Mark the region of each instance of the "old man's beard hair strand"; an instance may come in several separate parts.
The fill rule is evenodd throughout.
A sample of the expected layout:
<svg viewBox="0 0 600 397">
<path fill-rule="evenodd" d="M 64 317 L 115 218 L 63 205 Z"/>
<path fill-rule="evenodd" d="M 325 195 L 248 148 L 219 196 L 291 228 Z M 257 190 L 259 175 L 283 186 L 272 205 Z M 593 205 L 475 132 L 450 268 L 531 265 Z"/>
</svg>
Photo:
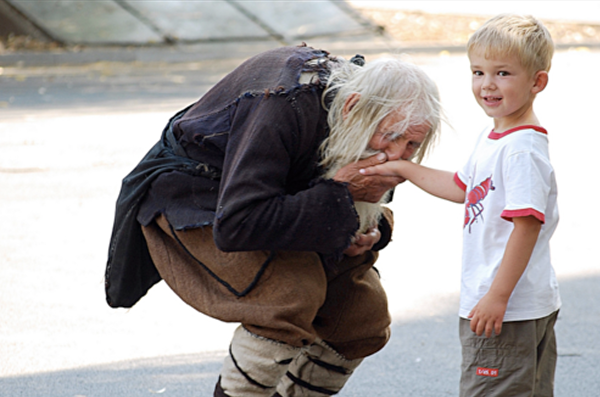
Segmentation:
<svg viewBox="0 0 600 397">
<path fill-rule="evenodd" d="M 323 162 L 329 166 L 326 171 L 324 177 L 328 179 L 333 178 L 338 171 L 346 165 L 356 161 L 356 159 L 364 159 L 372 156 L 380 152 L 363 146 L 354 148 L 349 147 L 348 142 L 330 141 Z M 361 201 L 355 201 L 354 203 L 358 216 L 360 225 L 357 233 L 365 233 L 368 229 L 377 225 L 382 215 L 383 211 L 382 204 L 387 203 L 390 194 L 390 190 L 376 203 L 372 203 Z"/>
</svg>

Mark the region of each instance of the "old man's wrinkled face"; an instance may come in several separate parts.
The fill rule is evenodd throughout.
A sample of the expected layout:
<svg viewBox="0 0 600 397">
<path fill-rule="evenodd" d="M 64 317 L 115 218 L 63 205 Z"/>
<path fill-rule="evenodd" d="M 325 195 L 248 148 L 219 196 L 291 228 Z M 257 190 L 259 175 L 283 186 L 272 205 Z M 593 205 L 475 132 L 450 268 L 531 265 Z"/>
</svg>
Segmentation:
<svg viewBox="0 0 600 397">
<path fill-rule="evenodd" d="M 404 116 L 399 110 L 385 117 L 381 122 L 369 143 L 369 147 L 374 150 L 384 152 L 387 156 L 388 161 L 401 159 L 408 160 L 413 156 L 416 151 L 425 139 L 431 127 L 429 123 L 425 123 L 414 125 L 410 125 L 406 131 L 402 132 L 395 130 Z"/>
</svg>

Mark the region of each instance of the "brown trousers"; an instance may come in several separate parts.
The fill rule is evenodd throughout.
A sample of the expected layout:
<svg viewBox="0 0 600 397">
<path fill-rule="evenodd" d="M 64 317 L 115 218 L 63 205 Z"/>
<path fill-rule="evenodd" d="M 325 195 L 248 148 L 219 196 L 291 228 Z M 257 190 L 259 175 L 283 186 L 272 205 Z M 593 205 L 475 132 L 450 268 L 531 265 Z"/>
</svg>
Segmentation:
<svg viewBox="0 0 600 397">
<path fill-rule="evenodd" d="M 318 255 L 312 252 L 271 252 L 263 251 L 224 252 L 217 249 L 214 243 L 211 226 L 176 232 L 162 215 L 154 223 L 143 229 L 153 261 L 162 278 L 181 299 L 202 313 L 225 322 L 239 322 L 255 334 L 298 347 L 310 345 L 317 336 L 324 340 L 348 359 L 363 358 L 380 350 L 388 341 L 390 334 L 389 327 L 391 320 L 387 307 L 387 299 L 374 266 L 378 253 L 370 251 L 358 257 L 345 257 L 332 273 L 325 270 Z"/>
<path fill-rule="evenodd" d="M 478 336 L 470 330 L 470 320 L 461 318 L 459 328 L 463 357 L 459 396 L 464 397 L 506 397 L 553 397 L 555 371 L 557 360 L 557 347 L 554 327 L 559 311 L 540 319 L 502 323 L 502 333 L 490 337 Z"/>
</svg>

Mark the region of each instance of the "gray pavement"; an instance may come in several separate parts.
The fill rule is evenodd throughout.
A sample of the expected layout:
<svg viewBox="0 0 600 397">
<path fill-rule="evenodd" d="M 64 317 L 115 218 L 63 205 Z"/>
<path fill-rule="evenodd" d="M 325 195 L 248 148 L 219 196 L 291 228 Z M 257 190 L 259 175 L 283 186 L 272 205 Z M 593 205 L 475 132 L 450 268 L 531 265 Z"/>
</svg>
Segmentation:
<svg viewBox="0 0 600 397">
<path fill-rule="evenodd" d="M 0 395 L 36 397 L 150 396 L 156 394 L 181 397 L 210 396 L 234 326 L 203 317 L 182 303 L 160 282 L 132 310 L 110 309 L 104 301 L 102 280 L 114 208 L 121 178 L 131 169 L 156 140 L 169 116 L 195 99 L 241 60 L 234 58 L 177 63 L 98 63 L 76 66 L 2 67 L 0 81 L 0 281 Z M 424 397 L 457 396 L 460 359 L 456 313 L 459 284 L 462 207 L 429 198 L 408 184 L 398 188 L 393 206 L 398 224 L 392 245 L 382 253 L 379 266 L 394 318 L 391 341 L 382 351 L 364 361 L 340 396 L 390 395 Z M 559 352 L 556 385 L 556 397 L 600 397 L 600 347 L 598 343 L 600 324 L 600 262 L 597 252 L 599 214 L 588 206 L 595 188 L 596 152 L 600 139 L 593 115 L 597 107 L 594 96 L 600 88 L 596 75 L 600 62 L 600 52 L 581 49 L 556 53 L 549 88 L 537 99 L 537 112 L 550 134 L 552 156 L 560 189 L 561 222 L 553 241 L 553 257 L 564 301 L 557 325 Z M 414 54 L 412 59 L 437 81 L 452 128 L 444 126 L 443 137 L 426 164 L 451 170 L 457 169 L 467 157 L 475 137 L 488 121 L 471 98 L 468 67 L 465 54 Z"/>
</svg>

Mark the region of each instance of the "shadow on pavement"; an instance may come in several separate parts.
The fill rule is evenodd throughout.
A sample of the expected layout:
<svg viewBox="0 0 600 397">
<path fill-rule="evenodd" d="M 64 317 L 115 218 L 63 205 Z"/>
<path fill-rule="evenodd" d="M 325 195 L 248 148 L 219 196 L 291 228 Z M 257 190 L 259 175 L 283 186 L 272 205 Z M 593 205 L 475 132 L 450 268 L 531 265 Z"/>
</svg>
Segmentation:
<svg viewBox="0 0 600 397">
<path fill-rule="evenodd" d="M 156 395 L 175 396 L 211 396 L 225 352 L 220 353 L 195 354 L 180 356 L 171 356 L 127 361 L 75 369 L 14 377 L 0 379 L 0 389 L 3 395 L 35 397 L 66 397 L 118 396 L 137 397 Z"/>
<path fill-rule="evenodd" d="M 225 352 L 158 357 L 120 362 L 54 372 L 33 374 L 0 379 L 0 389 L 3 395 L 35 397 L 65 397 L 119 396 L 136 397 L 159 395 L 184 397 L 201 396 L 211 396 Z M 448 309 L 435 316 L 405 321 L 399 319 L 393 323 L 391 341 L 382 351 L 366 360 L 339 396 L 367 396 L 377 389 L 377 395 L 423 397 L 457 396 L 460 373 L 460 348 L 458 340 L 457 319 L 454 309 Z M 559 354 L 555 389 L 557 397 L 597 397 L 600 386 L 600 379 L 589 370 L 597 367 L 600 362 L 600 348 L 592 330 L 596 330 L 600 324 L 600 309 L 597 304 L 600 297 L 600 275 L 561 280 L 563 305 L 556 328 L 558 336 Z M 457 307 L 457 298 L 452 302 L 444 302 L 450 306 Z"/>
</svg>

